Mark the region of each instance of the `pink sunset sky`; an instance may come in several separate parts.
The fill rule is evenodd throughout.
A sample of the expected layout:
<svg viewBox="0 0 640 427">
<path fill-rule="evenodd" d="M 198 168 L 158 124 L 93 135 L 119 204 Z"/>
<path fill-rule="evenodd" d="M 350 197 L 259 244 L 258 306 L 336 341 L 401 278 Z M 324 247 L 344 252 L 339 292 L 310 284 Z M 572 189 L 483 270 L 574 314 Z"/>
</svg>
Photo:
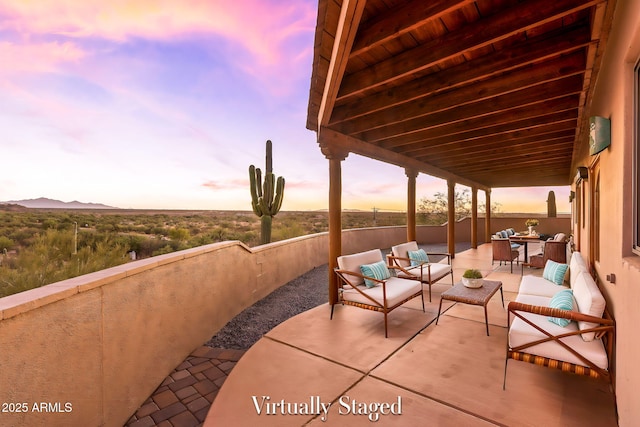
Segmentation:
<svg viewBox="0 0 640 427">
<path fill-rule="evenodd" d="M 273 140 L 274 172 L 287 180 L 282 210 L 325 210 L 328 205 L 328 163 L 319 150 L 315 134 L 305 128 L 317 8 L 315 0 L 239 0 L 233 1 L 159 0 L 40 0 L 36 2 L 5 0 L 0 3 L 0 111 L 2 166 L 0 178 L 0 201 L 46 197 L 66 201 L 96 202 L 123 208 L 152 209 L 219 209 L 250 210 L 248 167 L 253 164 L 264 169 L 265 140 Z M 343 209 L 406 210 L 406 177 L 403 169 L 351 154 L 343 164 Z M 569 212 L 569 187 L 494 189 L 491 196 L 503 212 L 546 212 L 547 191 L 555 190 L 559 212 Z M 446 182 L 426 175 L 418 176 L 418 200 L 446 190 Z"/>
</svg>

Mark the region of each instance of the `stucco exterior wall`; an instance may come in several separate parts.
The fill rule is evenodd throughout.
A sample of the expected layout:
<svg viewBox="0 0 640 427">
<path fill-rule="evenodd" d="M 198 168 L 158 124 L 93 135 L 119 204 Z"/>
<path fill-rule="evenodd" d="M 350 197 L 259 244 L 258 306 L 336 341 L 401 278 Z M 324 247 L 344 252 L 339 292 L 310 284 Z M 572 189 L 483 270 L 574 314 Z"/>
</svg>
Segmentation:
<svg viewBox="0 0 640 427">
<path fill-rule="evenodd" d="M 590 116 L 597 115 L 611 119 L 611 145 L 597 156 L 589 156 L 587 151 L 588 141 L 585 141 L 578 159 L 582 166 L 595 166 L 596 173 L 589 177 L 586 183 L 587 206 L 592 207 L 595 202 L 591 193 L 599 179 L 600 202 L 599 259 L 592 255 L 590 261 L 608 302 L 608 306 L 616 321 L 617 334 L 615 350 L 616 393 L 620 426 L 636 426 L 640 420 L 640 408 L 638 404 L 637 391 L 640 386 L 640 370 L 637 363 L 637 356 L 640 352 L 637 327 L 640 322 L 640 258 L 632 253 L 632 198 L 631 167 L 634 120 L 633 114 L 634 90 L 634 66 L 640 58 L 640 2 L 632 0 L 617 0 L 611 32 L 596 85 Z M 592 251 L 590 231 L 593 221 L 587 216 L 585 223 L 575 227 L 580 229 L 580 248 L 585 255 Z M 606 276 L 614 273 L 617 280 L 613 283 L 606 280 Z"/>
</svg>

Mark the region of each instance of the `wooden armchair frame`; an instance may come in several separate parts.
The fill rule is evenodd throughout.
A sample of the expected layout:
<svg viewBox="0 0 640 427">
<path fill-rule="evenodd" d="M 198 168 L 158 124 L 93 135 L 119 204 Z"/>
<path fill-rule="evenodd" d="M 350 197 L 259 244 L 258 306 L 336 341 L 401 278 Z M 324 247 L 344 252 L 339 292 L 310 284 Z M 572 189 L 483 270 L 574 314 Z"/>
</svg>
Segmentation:
<svg viewBox="0 0 640 427">
<path fill-rule="evenodd" d="M 422 288 L 417 292 L 408 296 L 390 307 L 387 303 L 387 286 L 393 286 L 393 279 L 398 280 L 404 280 L 393 276 L 386 280 L 381 280 L 363 275 L 349 270 L 342 270 L 337 268 L 334 270 L 337 275 L 339 280 L 339 303 L 365 309 L 382 312 L 384 316 L 385 339 L 388 337 L 388 322 L 387 317 L 389 313 L 406 302 L 416 297 L 420 296 L 422 301 L 422 307 L 424 313 L 425 308 L 423 292 Z M 381 285 L 383 293 L 383 304 L 381 304 L 375 299 L 362 290 L 358 285 L 354 285 L 348 278 L 348 276 L 356 277 L 373 281 Z M 343 297 L 343 291 L 345 287 L 354 290 L 371 302 L 369 305 L 361 302 L 346 300 Z M 332 303 L 331 310 L 331 314 L 330 319 L 332 319 L 334 310 L 334 306 Z"/>
<path fill-rule="evenodd" d="M 388 267 L 398 270 L 405 274 L 408 277 L 401 277 L 404 279 L 417 280 L 424 284 L 427 284 L 429 289 L 429 302 L 432 302 L 432 293 L 431 289 L 432 285 L 449 275 L 451 276 L 451 284 L 454 285 L 453 271 L 451 265 L 451 253 L 445 253 L 429 252 L 427 256 L 445 256 L 447 259 L 447 265 L 449 265 L 449 272 L 446 274 L 432 280 L 431 267 L 432 262 L 419 264 L 419 270 L 417 266 L 411 267 L 403 267 L 400 262 L 403 261 L 411 263 L 411 260 L 407 257 L 395 256 L 391 254 L 387 254 L 387 261 Z"/>
<path fill-rule="evenodd" d="M 563 241 L 558 241 L 550 240 L 545 242 L 544 243 L 544 249 L 542 254 L 539 254 L 530 256 L 528 264 L 530 267 L 543 268 L 548 260 L 551 260 L 559 263 L 566 264 L 567 262 L 567 242 Z"/>
<path fill-rule="evenodd" d="M 525 304 L 511 301 L 508 306 L 508 325 L 511 326 L 511 315 L 520 319 L 546 336 L 546 338 L 537 340 L 511 349 L 507 338 L 503 390 L 506 386 L 507 362 L 511 359 L 518 360 L 577 374 L 589 376 L 593 378 L 604 378 L 612 383 L 613 377 L 609 371 L 599 367 L 560 339 L 574 335 L 579 335 L 589 332 L 596 332 L 596 338 L 603 339 L 609 364 L 612 358 L 615 335 L 615 322 L 606 311 L 603 318 L 583 314 L 579 312 Z M 520 313 L 530 313 L 547 317 L 565 318 L 574 321 L 583 321 L 597 324 L 597 326 L 587 329 L 571 331 L 558 335 L 554 335 L 525 317 Z M 555 342 L 575 356 L 584 363 L 584 366 L 564 361 L 549 358 L 526 352 L 527 348 L 549 341 Z"/>
</svg>

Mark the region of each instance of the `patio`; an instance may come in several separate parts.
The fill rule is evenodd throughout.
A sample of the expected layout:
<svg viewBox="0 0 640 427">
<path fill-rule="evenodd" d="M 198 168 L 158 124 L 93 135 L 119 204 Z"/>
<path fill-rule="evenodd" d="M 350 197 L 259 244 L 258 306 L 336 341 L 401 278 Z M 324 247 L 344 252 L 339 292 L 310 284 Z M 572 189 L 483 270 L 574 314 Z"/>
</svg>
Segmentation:
<svg viewBox="0 0 640 427">
<path fill-rule="evenodd" d="M 450 287 L 445 284 L 433 287 L 434 297 L 423 314 L 419 301 L 412 300 L 389 316 L 389 338 L 384 339 L 382 314 L 338 305 L 333 320 L 329 320 L 329 307 L 325 304 L 301 314 L 271 330 L 241 358 L 213 402 L 204 425 L 368 425 L 376 415 L 353 413 L 353 402 L 396 404 L 386 408 L 397 409 L 401 400 L 401 415 L 379 415 L 381 424 L 422 425 L 427 419 L 431 425 L 507 425 L 556 426 L 579 425 L 616 426 L 617 422 L 615 399 L 607 383 L 515 361 L 509 361 L 506 392 L 502 390 L 506 333 L 506 312 L 497 293 L 488 305 L 491 336 L 486 336 L 483 309 L 479 307 L 445 302 L 439 324 L 435 325 L 440 293 Z M 456 281 L 467 267 L 480 268 L 488 278 L 503 282 L 505 304 L 515 297 L 520 279 L 520 266 L 510 275 L 508 266 L 491 265 L 491 244 L 485 244 L 456 255 L 453 264 Z M 303 404 L 311 405 L 311 415 L 288 414 Z M 317 406 L 332 403 L 327 415 Z M 541 274 L 541 270 L 525 269 L 524 274 Z"/>
</svg>

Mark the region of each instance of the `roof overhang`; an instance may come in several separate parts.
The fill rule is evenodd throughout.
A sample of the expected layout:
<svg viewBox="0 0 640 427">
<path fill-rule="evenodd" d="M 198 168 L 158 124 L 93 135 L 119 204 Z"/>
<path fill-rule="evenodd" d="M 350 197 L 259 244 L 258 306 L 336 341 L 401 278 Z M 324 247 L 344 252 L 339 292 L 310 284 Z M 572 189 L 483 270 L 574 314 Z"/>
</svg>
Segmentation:
<svg viewBox="0 0 640 427">
<path fill-rule="evenodd" d="M 569 185 L 575 174 L 573 158 L 578 144 L 588 144 L 588 107 L 612 17 L 614 0 L 531 0 L 521 1 L 481 0 L 397 1 L 383 0 L 319 0 L 307 126 L 318 133 L 318 142 L 410 169 L 478 188 L 556 185 Z"/>
</svg>

